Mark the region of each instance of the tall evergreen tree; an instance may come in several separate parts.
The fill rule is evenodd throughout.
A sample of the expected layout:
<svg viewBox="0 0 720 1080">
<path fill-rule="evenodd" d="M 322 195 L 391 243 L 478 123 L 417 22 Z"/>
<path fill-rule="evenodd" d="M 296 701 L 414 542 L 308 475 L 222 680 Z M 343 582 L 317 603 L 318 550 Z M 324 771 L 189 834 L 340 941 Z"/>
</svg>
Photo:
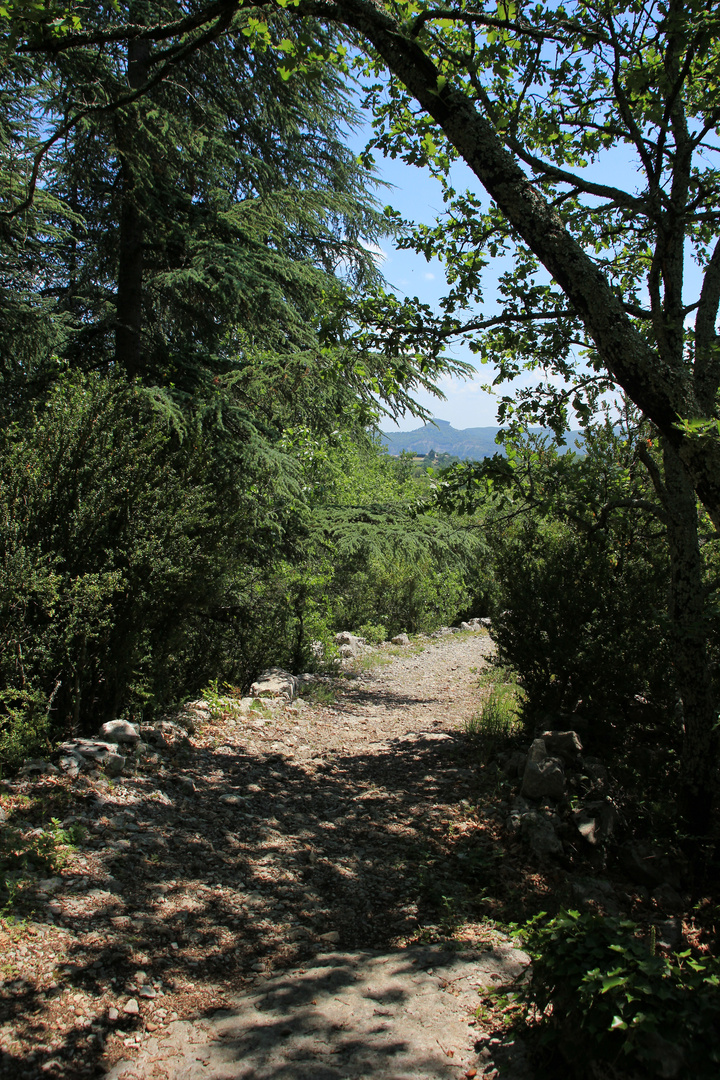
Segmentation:
<svg viewBox="0 0 720 1080">
<path fill-rule="evenodd" d="M 289 353 L 314 347 L 324 306 L 341 302 L 344 285 L 370 282 L 377 274 L 365 243 L 377 239 L 380 222 L 368 190 L 371 178 L 342 143 L 341 118 L 352 117 L 350 102 L 336 75 L 327 66 L 314 78 L 283 80 L 273 54 L 252 49 L 242 33 L 233 39 L 213 42 L 178 66 L 173 76 L 137 102 L 107 116 L 89 118 L 53 149 L 47 188 L 84 221 L 83 231 L 55 244 L 45 289 L 75 319 L 78 331 L 68 355 L 84 368 L 114 365 L 149 382 L 193 392 L 200 381 L 242 366 L 248 347 Z M 148 42 L 133 41 L 109 50 L 103 58 L 102 84 L 115 96 L 145 84 L 151 72 Z M 60 57 L 50 106 L 57 118 L 67 119 L 99 76 L 88 55 L 86 72 L 75 54 Z M 135 22 L 155 21 L 176 4 L 130 4 L 129 18 Z M 268 29 L 277 41 L 292 31 L 277 18 Z"/>
<path fill-rule="evenodd" d="M 7 318 L 1 407 L 7 422 L 0 460 L 0 757 L 22 754 L 28 729 L 81 727 L 118 711 L 154 708 L 213 674 L 242 680 L 280 653 L 289 602 L 272 587 L 277 565 L 301 561 L 308 495 L 283 428 L 363 428 L 382 400 L 391 408 L 408 403 L 413 384 L 430 382 L 439 365 L 357 340 L 353 322 L 355 298 L 380 279 L 371 250 L 383 224 L 368 189 L 372 177 L 343 145 L 343 128 L 353 117 L 349 94 L 321 54 L 333 51 L 333 34 L 317 31 L 324 44 L 308 69 L 293 76 L 279 66 L 284 50 L 312 52 L 315 28 L 294 30 L 281 13 L 261 22 L 237 15 L 232 39 L 211 32 L 170 47 L 156 44 L 151 27 L 188 10 L 174 0 L 147 0 L 85 15 L 80 43 L 39 62 L 13 54 L 1 40 L 0 108 L 5 124 L 1 217 L 14 244 L 6 286 L 22 286 L 25 311 Z M 128 40 L 106 40 L 98 49 L 90 38 L 111 28 L 119 13 L 137 29 Z M 17 327 L 31 315 L 32 363 L 16 354 Z"/>
</svg>

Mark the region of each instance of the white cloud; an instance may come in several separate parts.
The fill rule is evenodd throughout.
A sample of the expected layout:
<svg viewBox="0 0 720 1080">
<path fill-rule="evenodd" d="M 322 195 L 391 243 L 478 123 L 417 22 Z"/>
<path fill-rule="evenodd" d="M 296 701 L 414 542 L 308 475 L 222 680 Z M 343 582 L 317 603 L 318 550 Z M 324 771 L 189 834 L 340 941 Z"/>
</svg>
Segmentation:
<svg viewBox="0 0 720 1080">
<path fill-rule="evenodd" d="M 388 254 L 378 245 L 374 243 L 360 240 L 361 244 L 365 250 L 369 252 L 373 256 L 376 266 L 380 266 L 388 259 Z"/>
<path fill-rule="evenodd" d="M 433 281 L 435 280 L 435 276 L 432 272 L 429 272 L 425 273 L 424 278 L 427 281 Z"/>
</svg>

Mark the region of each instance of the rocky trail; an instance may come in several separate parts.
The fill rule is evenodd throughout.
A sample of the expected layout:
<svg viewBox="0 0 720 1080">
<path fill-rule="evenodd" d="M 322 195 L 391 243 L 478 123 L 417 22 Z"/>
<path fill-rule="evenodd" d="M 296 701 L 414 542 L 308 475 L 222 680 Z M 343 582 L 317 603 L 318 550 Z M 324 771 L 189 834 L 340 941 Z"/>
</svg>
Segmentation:
<svg viewBox="0 0 720 1080">
<path fill-rule="evenodd" d="M 311 684 L 310 697 L 211 714 L 199 707 L 188 735 L 172 725 L 145 749 L 133 774 L 108 781 L 102 773 L 28 776 L 2 785 L 2 812 L 8 823 L 75 831 L 75 847 L 53 876 L 39 880 L 16 901 L 16 919 L 0 922 L 3 984 L 0 999 L 0 1076 L 15 1078 L 107 1076 L 114 1080 L 222 1078 L 345 1078 L 486 1077 L 527 1075 L 521 1048 L 507 1050 L 476 1015 L 483 992 L 520 973 L 525 957 L 492 929 L 491 913 L 515 887 L 543 892 L 551 884 L 524 871 L 501 846 L 500 825 L 508 807 L 470 751 L 462 725 L 478 708 L 478 676 L 492 645 L 486 633 L 467 633 L 428 638 L 407 648 L 381 648 L 335 681 Z"/>
</svg>

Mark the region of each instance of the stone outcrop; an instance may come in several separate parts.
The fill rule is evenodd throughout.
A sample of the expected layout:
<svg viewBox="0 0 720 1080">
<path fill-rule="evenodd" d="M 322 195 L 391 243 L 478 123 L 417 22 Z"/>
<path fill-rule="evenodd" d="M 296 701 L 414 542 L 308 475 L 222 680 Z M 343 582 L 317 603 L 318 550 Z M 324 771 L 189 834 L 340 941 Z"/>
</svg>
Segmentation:
<svg viewBox="0 0 720 1080">
<path fill-rule="evenodd" d="M 279 668 L 269 668 L 251 686 L 250 691 L 251 697 L 283 698 L 288 701 L 292 701 L 297 694 L 299 683 L 297 677 Z"/>
<path fill-rule="evenodd" d="M 519 836 L 537 859 L 542 863 L 563 854 L 563 846 L 556 832 L 555 814 L 547 808 L 537 808 L 521 795 L 514 800 L 507 822 L 508 831 Z"/>
<path fill-rule="evenodd" d="M 582 757 L 583 743 L 575 730 L 545 730 L 535 739 L 526 753 L 518 750 L 501 760 L 502 771 L 509 779 L 522 778 L 520 795 L 515 801 L 507 822 L 508 830 L 518 835 L 539 861 L 544 862 L 583 849 L 600 867 L 603 863 L 605 850 L 617 823 L 617 808 L 602 792 L 607 780 L 607 769 L 596 759 Z M 570 791 L 574 797 L 572 806 L 567 796 Z M 580 791 L 585 796 L 578 802 Z"/>
<path fill-rule="evenodd" d="M 117 744 L 134 744 L 140 741 L 140 734 L 136 726 L 128 721 L 122 720 L 112 720 L 102 725 L 100 732 L 100 737 L 109 742 Z"/>
<path fill-rule="evenodd" d="M 534 740 L 528 754 L 523 777 L 522 788 L 522 793 L 526 798 L 537 799 L 561 799 L 565 792 L 565 775 L 563 762 L 560 757 L 551 756 L 548 752 L 544 738 L 539 738 Z"/>
<path fill-rule="evenodd" d="M 343 659 L 350 659 L 359 655 L 365 643 L 365 639 L 348 631 L 342 631 L 335 634 L 335 639 L 340 655 Z"/>
<path fill-rule="evenodd" d="M 125 721 L 112 721 L 102 726 L 100 738 L 77 738 L 65 741 L 56 748 L 53 763 L 45 762 L 39 763 L 38 772 L 62 773 L 74 780 L 83 775 L 97 778 L 103 775 L 111 779 L 125 775 L 132 775 L 139 769 L 157 771 L 163 768 L 166 759 L 164 755 L 172 751 L 173 747 L 187 739 L 187 728 L 178 722 L 165 719 L 152 724 L 135 725 Z"/>
<path fill-rule="evenodd" d="M 127 760 L 126 755 L 119 753 L 117 743 L 112 741 L 85 739 L 79 738 L 62 743 L 58 748 L 59 755 L 58 766 L 60 770 L 74 778 L 78 776 L 80 772 L 100 768 L 111 777 L 119 776 L 125 767 Z"/>
<path fill-rule="evenodd" d="M 583 747 L 578 735 L 574 730 L 568 731 L 550 730 L 542 733 L 540 737 L 548 754 L 562 759 L 565 764 L 572 765 L 579 763 Z"/>
</svg>

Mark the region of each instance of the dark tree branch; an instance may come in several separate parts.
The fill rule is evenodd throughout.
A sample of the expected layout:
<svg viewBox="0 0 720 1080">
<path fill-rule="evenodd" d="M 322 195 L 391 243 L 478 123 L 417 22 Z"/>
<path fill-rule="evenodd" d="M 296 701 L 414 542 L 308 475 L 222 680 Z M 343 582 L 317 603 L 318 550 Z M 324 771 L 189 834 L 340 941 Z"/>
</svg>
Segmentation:
<svg viewBox="0 0 720 1080">
<path fill-rule="evenodd" d="M 427 23 L 439 19 L 462 22 L 468 25 L 515 32 L 520 36 L 532 38 L 540 43 L 550 41 L 567 42 L 567 36 L 542 30 L 534 27 L 529 22 L 505 20 L 478 13 L 468 12 L 460 12 L 455 9 L 433 9 L 420 13 L 410 29 L 411 38 L 416 38 Z M 612 44 L 595 30 L 590 31 L 571 20 L 560 20 L 559 25 L 566 31 L 589 38 L 601 43 Z"/>
<path fill-rule="evenodd" d="M 696 394 L 710 415 L 715 407 L 716 396 L 720 383 L 720 345 L 716 331 L 716 326 L 720 301 L 720 239 L 715 244 L 709 264 L 705 273 L 695 323 L 695 353 L 694 376 Z"/>
<path fill-rule="evenodd" d="M 638 442 L 636 449 L 637 455 L 645 467 L 650 477 L 657 495 L 664 509 L 667 509 L 667 504 L 668 496 L 660 469 L 655 461 L 649 453 L 647 447 L 643 442 Z"/>
<path fill-rule="evenodd" d="M 153 41 L 165 41 L 171 38 L 188 34 L 212 22 L 217 18 L 227 19 L 228 23 L 234 14 L 241 10 L 259 6 L 251 0 L 217 0 L 195 13 L 170 23 L 160 23 L 149 26 L 138 24 L 128 24 L 104 31 L 70 34 L 60 37 L 52 37 L 39 42 L 27 43 L 18 46 L 17 52 L 31 54 L 56 55 L 74 48 L 127 42 L 133 39 L 140 37 Z"/>
<path fill-rule="evenodd" d="M 610 513 L 616 509 L 626 508 L 643 510 L 667 525 L 667 515 L 662 507 L 648 499 L 636 498 L 628 498 L 619 498 L 611 500 L 602 506 L 593 525 L 593 530 L 604 528 Z"/>
</svg>

